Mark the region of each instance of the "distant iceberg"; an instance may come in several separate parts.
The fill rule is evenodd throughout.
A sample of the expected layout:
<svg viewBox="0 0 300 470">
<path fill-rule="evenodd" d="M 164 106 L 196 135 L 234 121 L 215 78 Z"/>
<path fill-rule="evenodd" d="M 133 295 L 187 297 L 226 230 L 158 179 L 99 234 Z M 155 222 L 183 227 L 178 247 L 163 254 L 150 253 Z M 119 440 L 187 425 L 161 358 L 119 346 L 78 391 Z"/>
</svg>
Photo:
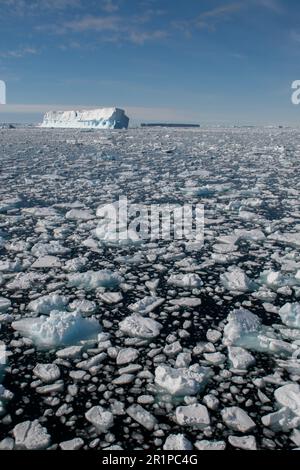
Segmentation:
<svg viewBox="0 0 300 470">
<path fill-rule="evenodd" d="M 43 121 L 40 127 L 47 128 L 74 128 L 97 129 L 128 129 L 129 119 L 126 115 L 124 110 L 117 108 L 99 108 L 99 109 L 63 111 L 51 111 L 45 114 Z"/>
</svg>

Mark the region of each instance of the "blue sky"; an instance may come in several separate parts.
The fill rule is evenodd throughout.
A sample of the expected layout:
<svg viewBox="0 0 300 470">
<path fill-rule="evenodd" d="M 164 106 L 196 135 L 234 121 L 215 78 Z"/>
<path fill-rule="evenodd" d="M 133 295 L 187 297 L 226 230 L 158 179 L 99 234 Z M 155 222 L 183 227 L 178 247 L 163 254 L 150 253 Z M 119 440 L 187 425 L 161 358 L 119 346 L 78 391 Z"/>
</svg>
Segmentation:
<svg viewBox="0 0 300 470">
<path fill-rule="evenodd" d="M 45 0 L 0 0 L 0 78 L 7 83 L 7 106 L 0 105 L 0 121 L 38 121 L 46 110 L 58 107 L 62 109 L 90 106 L 117 106 L 126 108 L 133 121 L 165 120 L 207 123 L 246 124 L 285 124 L 298 125 L 300 121 L 300 108 L 291 103 L 291 83 L 300 78 L 300 0 Z"/>
</svg>

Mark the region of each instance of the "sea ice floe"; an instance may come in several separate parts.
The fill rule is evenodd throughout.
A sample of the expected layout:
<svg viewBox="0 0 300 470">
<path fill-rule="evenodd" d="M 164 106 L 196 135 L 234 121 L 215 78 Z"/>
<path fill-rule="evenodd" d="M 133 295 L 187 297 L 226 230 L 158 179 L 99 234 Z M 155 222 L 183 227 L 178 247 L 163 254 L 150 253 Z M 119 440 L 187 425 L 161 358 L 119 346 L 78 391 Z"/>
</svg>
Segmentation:
<svg viewBox="0 0 300 470">
<path fill-rule="evenodd" d="M 235 267 L 230 267 L 226 273 L 220 275 L 220 279 L 223 286 L 227 289 L 234 292 L 241 293 L 252 291 L 256 289 L 256 284 L 246 275 L 242 269 Z"/>
<path fill-rule="evenodd" d="M 139 355 L 139 353 L 137 349 L 131 348 L 124 348 L 126 349 L 121 349 L 118 353 L 116 360 L 117 365 L 122 365 L 132 363 L 136 360 Z"/>
<path fill-rule="evenodd" d="M 8 299 L 1 297 L 0 298 L 0 313 L 4 313 L 9 309 L 11 305 L 11 301 Z"/>
<path fill-rule="evenodd" d="M 145 428 L 149 431 L 153 430 L 157 422 L 156 418 L 150 413 L 146 410 L 140 405 L 132 405 L 126 410 L 128 415 L 135 421 Z"/>
<path fill-rule="evenodd" d="M 16 449 L 25 450 L 43 450 L 50 446 L 51 438 L 46 429 L 47 428 L 42 427 L 38 420 L 33 421 L 27 421 L 16 425 L 13 430 L 13 435 L 15 439 L 15 445 Z"/>
<path fill-rule="evenodd" d="M 279 388 L 275 390 L 274 396 L 277 402 L 281 407 L 285 407 L 289 409 L 296 415 L 300 418 L 300 385 L 295 383 L 290 383 Z"/>
<path fill-rule="evenodd" d="M 122 332 L 129 336 L 133 337 L 137 337 L 147 339 L 151 339 L 157 337 L 160 333 L 162 326 L 160 323 L 152 319 L 143 317 L 137 313 L 125 318 L 125 319 L 119 323 L 119 327 Z"/>
<path fill-rule="evenodd" d="M 47 349 L 78 344 L 80 341 L 92 338 L 97 338 L 98 333 L 102 330 L 98 321 L 94 319 L 86 319 L 81 316 L 80 312 L 68 312 L 52 311 L 49 316 L 43 316 L 36 318 L 26 318 L 12 323 L 12 327 L 22 335 L 31 339 L 38 347 Z"/>
<path fill-rule="evenodd" d="M 244 410 L 236 406 L 225 408 L 221 411 L 222 418 L 227 427 L 233 430 L 238 432 L 245 433 L 250 431 L 256 427 L 256 424 Z"/>
<path fill-rule="evenodd" d="M 293 328 L 300 329 L 300 303 L 287 303 L 282 307 L 280 308 L 279 313 L 280 316 L 283 323 L 289 327 Z"/>
<path fill-rule="evenodd" d="M 65 217 L 70 220 L 85 221 L 87 221 L 95 218 L 95 214 L 94 216 L 89 210 L 75 209 L 71 209 L 71 210 L 67 212 Z"/>
<path fill-rule="evenodd" d="M 51 311 L 56 310 L 60 311 L 64 311 L 68 302 L 68 298 L 64 296 L 57 294 L 53 293 L 45 296 L 40 297 L 30 302 L 28 306 L 28 310 L 40 314 L 49 315 Z"/>
<path fill-rule="evenodd" d="M 133 304 L 129 305 L 129 309 L 134 312 L 138 313 L 143 316 L 147 315 L 160 306 L 164 301 L 164 299 L 153 296 L 147 296 Z"/>
<path fill-rule="evenodd" d="M 33 370 L 33 374 L 43 382 L 49 384 L 54 382 L 60 378 L 60 371 L 59 367 L 55 364 L 37 364 Z"/>
<path fill-rule="evenodd" d="M 212 371 L 208 368 L 195 364 L 187 368 L 174 368 L 164 365 L 156 367 L 155 374 L 155 383 L 160 389 L 165 391 L 174 396 L 184 397 L 186 395 L 195 395 L 201 391 L 203 391 L 207 383 L 212 375 Z"/>
<path fill-rule="evenodd" d="M 176 420 L 179 425 L 184 426 L 188 426 L 195 427 L 199 429 L 204 429 L 210 425 L 210 418 L 206 406 L 199 404 L 194 404 L 186 406 L 181 406 L 176 408 Z"/>
<path fill-rule="evenodd" d="M 164 444 L 163 449 L 163 450 L 172 451 L 172 450 L 177 451 L 189 451 L 193 449 L 193 447 L 190 441 L 182 434 L 172 434 L 167 437 L 167 438 Z"/>
<path fill-rule="evenodd" d="M 113 415 L 110 411 L 106 410 L 101 406 L 95 406 L 91 408 L 85 413 L 85 415 L 86 419 L 93 425 L 98 434 L 106 433 L 114 424 L 114 417 Z"/>
<path fill-rule="evenodd" d="M 260 283 L 275 291 L 280 288 L 288 286 L 292 286 L 296 283 L 293 277 L 289 275 L 283 274 L 282 272 L 269 270 L 270 271 L 265 271 L 261 273 L 259 280 Z"/>
<path fill-rule="evenodd" d="M 255 359 L 249 352 L 244 349 L 240 347 L 229 346 L 228 349 L 228 357 L 230 361 L 233 368 L 236 369 L 243 370 L 247 370 L 247 369 L 255 364 Z"/>
<path fill-rule="evenodd" d="M 203 440 L 199 440 L 201 441 L 196 441 L 195 446 L 196 449 L 200 451 L 222 451 L 226 449 L 226 443 L 223 441 L 215 441 Z"/>
<path fill-rule="evenodd" d="M 290 409 L 286 407 L 282 407 L 281 409 L 275 412 L 270 413 L 262 417 L 261 421 L 264 426 L 271 428 L 273 432 L 287 432 L 293 429 L 299 428 L 300 424 L 300 418 L 293 413 Z"/>
<path fill-rule="evenodd" d="M 70 287 L 75 287 L 87 290 L 93 290 L 101 287 L 109 289 L 112 289 L 119 286 L 122 281 L 122 277 L 118 273 L 107 270 L 102 270 L 100 271 L 88 271 L 83 273 L 69 274 L 68 277 Z"/>
<path fill-rule="evenodd" d="M 86 316 L 91 315 L 97 310 L 97 305 L 95 302 L 87 300 L 88 299 L 75 299 L 70 305 L 69 303 L 69 308 L 72 310 L 76 310 L 80 312 Z"/>
<path fill-rule="evenodd" d="M 172 285 L 176 287 L 179 287 L 191 289 L 198 288 L 203 286 L 203 283 L 199 275 L 190 273 L 188 274 L 177 274 L 171 275 L 169 279 L 168 280 L 168 284 Z"/>
<path fill-rule="evenodd" d="M 256 315 L 245 309 L 236 309 L 229 314 L 227 320 L 227 324 L 224 329 L 223 343 L 228 346 L 238 346 L 243 348 L 261 352 L 266 352 L 270 354 L 291 355 L 298 349 L 296 345 L 288 343 L 277 337 L 273 328 L 262 325 L 260 319 Z"/>
<path fill-rule="evenodd" d="M 244 450 L 253 450 L 251 451 L 257 450 L 257 446 L 255 437 L 253 436 L 240 436 L 242 437 L 236 436 L 228 436 L 228 441 L 233 447 Z"/>
</svg>

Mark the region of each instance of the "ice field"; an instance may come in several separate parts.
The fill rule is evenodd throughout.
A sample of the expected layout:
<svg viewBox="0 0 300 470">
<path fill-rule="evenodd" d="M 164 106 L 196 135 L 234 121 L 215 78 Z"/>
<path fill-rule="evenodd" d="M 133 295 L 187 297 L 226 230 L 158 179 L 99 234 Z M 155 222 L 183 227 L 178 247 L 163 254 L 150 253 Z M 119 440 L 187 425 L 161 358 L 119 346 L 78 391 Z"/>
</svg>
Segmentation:
<svg viewBox="0 0 300 470">
<path fill-rule="evenodd" d="M 300 184 L 299 179 L 300 133 L 292 129 L 141 129 L 92 131 L 26 128 L 0 131 L 0 449 L 122 449 L 127 450 L 300 449 Z M 129 240 L 125 243 L 115 243 L 97 235 L 99 206 L 113 203 L 123 194 L 131 204 L 203 204 L 205 209 L 204 245 L 188 240 Z"/>
</svg>

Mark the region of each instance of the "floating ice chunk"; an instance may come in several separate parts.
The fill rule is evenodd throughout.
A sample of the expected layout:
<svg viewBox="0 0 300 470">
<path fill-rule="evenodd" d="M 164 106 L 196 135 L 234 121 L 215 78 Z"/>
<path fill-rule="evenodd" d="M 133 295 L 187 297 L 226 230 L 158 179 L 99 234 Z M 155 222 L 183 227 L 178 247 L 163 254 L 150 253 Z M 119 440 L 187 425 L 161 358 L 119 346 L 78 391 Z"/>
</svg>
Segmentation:
<svg viewBox="0 0 300 470">
<path fill-rule="evenodd" d="M 288 326 L 292 328 L 295 328 L 300 329 L 300 303 L 287 303 L 282 307 L 280 308 L 279 313 L 280 316 L 283 323 Z"/>
<path fill-rule="evenodd" d="M 181 406 L 176 408 L 176 420 L 179 425 L 184 426 L 189 426 L 196 427 L 199 429 L 204 429 L 210 425 L 210 419 L 207 408 L 200 404 L 194 404 L 187 406 Z"/>
<path fill-rule="evenodd" d="M 132 363 L 136 360 L 139 355 L 139 353 L 137 349 L 131 348 L 126 348 L 120 350 L 116 359 L 116 360 L 117 365 L 122 365 Z"/>
<path fill-rule="evenodd" d="M 26 337 L 32 339 L 37 346 L 46 349 L 57 348 L 63 346 L 77 345 L 81 340 L 85 340 L 91 338 L 96 338 L 101 329 L 100 325 L 96 319 L 84 319 L 79 312 L 64 312 L 52 311 L 49 317 L 43 316 L 36 318 L 28 318 L 12 323 L 12 327 Z"/>
<path fill-rule="evenodd" d="M 224 329 L 224 333 L 223 342 L 226 345 L 230 345 L 237 344 L 242 339 L 246 336 L 251 335 L 256 336 L 261 327 L 261 323 L 259 318 L 255 315 L 249 311 L 245 309 L 236 309 L 229 314 L 227 320 L 228 322 Z"/>
<path fill-rule="evenodd" d="M 193 447 L 190 441 L 182 434 L 173 434 L 168 436 L 163 447 L 163 450 L 172 451 L 170 450 L 181 451 L 188 451 L 193 449 Z"/>
<path fill-rule="evenodd" d="M 277 402 L 281 407 L 285 407 L 289 409 L 296 415 L 300 417 L 300 385 L 291 383 L 283 386 L 277 389 L 274 394 L 275 398 Z"/>
<path fill-rule="evenodd" d="M 0 416 L 5 413 L 5 404 L 11 400 L 13 399 L 14 395 L 13 393 L 6 389 L 1 385 L 0 386 Z"/>
<path fill-rule="evenodd" d="M 118 324 L 121 331 L 129 336 L 142 338 L 146 339 L 150 339 L 154 338 L 159 335 L 162 325 L 158 322 L 152 319 L 143 317 L 138 314 L 134 314 L 126 318 Z"/>
<path fill-rule="evenodd" d="M 236 231 L 235 229 L 235 233 L 239 238 L 239 239 L 257 242 L 262 241 L 266 238 L 266 237 L 262 231 L 258 229 L 248 230 L 241 229 L 237 229 Z"/>
<path fill-rule="evenodd" d="M 196 394 L 204 389 L 208 381 L 212 375 L 211 369 L 195 364 L 187 368 L 177 368 L 175 369 L 168 366 L 160 366 L 155 369 L 155 383 L 162 389 L 174 396 L 196 395 Z"/>
<path fill-rule="evenodd" d="M 101 301 L 102 300 L 104 303 L 109 304 L 115 304 L 120 302 L 123 300 L 123 296 L 121 292 L 106 292 L 102 294 L 100 294 Z"/>
<path fill-rule="evenodd" d="M 54 310 L 65 311 L 68 301 L 67 297 L 56 294 L 53 293 L 39 298 L 30 302 L 28 306 L 28 309 L 33 312 L 41 314 L 48 315 Z"/>
<path fill-rule="evenodd" d="M 221 282 L 225 288 L 231 291 L 236 292 L 247 292 L 255 290 L 257 286 L 244 272 L 243 270 L 237 267 L 230 267 L 226 273 L 221 274 L 220 278 Z"/>
<path fill-rule="evenodd" d="M 175 305 L 181 307 L 194 308 L 198 306 L 202 303 L 201 299 L 190 297 L 192 298 L 187 297 L 184 297 L 176 299 L 172 299 L 168 302 L 172 305 Z"/>
<path fill-rule="evenodd" d="M 74 258 L 67 261 L 66 262 L 64 268 L 66 271 L 73 272 L 78 272 L 82 271 L 87 263 L 87 259 L 83 257 L 77 257 L 79 258 Z"/>
<path fill-rule="evenodd" d="M 67 212 L 65 217 L 70 220 L 76 220 L 83 221 L 87 221 L 95 218 L 95 215 L 94 215 L 88 210 L 73 209 L 68 212 Z"/>
<path fill-rule="evenodd" d="M 289 408 L 283 407 L 278 411 L 269 414 L 262 417 L 262 422 L 264 426 L 269 427 L 275 432 L 287 432 L 300 426 L 300 417 L 296 416 Z"/>
<path fill-rule="evenodd" d="M 187 274 L 177 274 L 171 275 L 169 279 L 168 280 L 168 284 L 173 285 L 177 287 L 188 288 L 192 289 L 194 288 L 198 288 L 203 286 L 203 283 L 198 274 L 189 273 Z"/>
<path fill-rule="evenodd" d="M 61 266 L 61 262 L 60 262 L 59 258 L 58 258 L 54 256 L 43 256 L 39 258 L 32 264 L 32 266 L 30 267 L 37 269 L 53 268 L 57 268 Z"/>
<path fill-rule="evenodd" d="M 214 352 L 216 353 L 205 353 L 204 355 L 204 359 L 211 364 L 216 366 L 224 363 L 226 359 L 226 356 L 223 354 L 219 352 Z"/>
<path fill-rule="evenodd" d="M 300 232 L 294 233 L 284 233 L 276 232 L 276 233 L 269 235 L 268 239 L 278 242 L 282 244 L 290 246 L 294 248 L 300 248 Z"/>
<path fill-rule="evenodd" d="M 265 285 L 271 289 L 276 290 L 282 287 L 288 286 L 292 286 L 295 284 L 295 280 L 291 277 L 284 274 L 280 272 L 269 270 L 270 271 L 265 271 L 261 274 L 259 279 L 260 283 Z"/>
<path fill-rule="evenodd" d="M 260 319 L 255 315 L 245 309 L 238 309 L 231 312 L 227 318 L 228 322 L 224 329 L 223 343 L 228 346 L 236 346 L 261 352 L 266 352 L 272 354 L 276 354 L 291 355 L 297 350 L 297 346 L 276 338 L 274 330 L 261 324 Z"/>
<path fill-rule="evenodd" d="M 46 275 L 43 275 L 31 272 L 27 272 L 29 273 L 21 273 L 17 274 L 15 278 L 10 282 L 6 285 L 7 289 L 12 290 L 27 290 L 31 288 L 36 283 L 45 284 L 47 277 Z"/>
<path fill-rule="evenodd" d="M 230 346 L 228 348 L 228 356 L 233 368 L 243 370 L 245 370 L 255 364 L 255 359 L 249 352 L 244 349 L 240 347 L 236 347 Z"/>
<path fill-rule="evenodd" d="M 103 407 L 99 406 L 94 406 L 85 413 L 85 416 L 87 420 L 88 421 L 94 426 L 98 434 L 106 433 L 113 425 L 114 423 L 114 419 L 113 414 L 109 411 L 105 410 Z"/>
<path fill-rule="evenodd" d="M 244 436 L 240 437 L 236 436 L 229 436 L 228 439 L 229 443 L 234 447 L 244 450 L 253 450 L 251 451 L 257 450 L 256 440 L 254 436 Z"/>
<path fill-rule="evenodd" d="M 67 248 L 61 245 L 59 241 L 54 241 L 52 240 L 48 243 L 42 243 L 40 242 L 33 246 L 31 250 L 32 254 L 38 258 L 43 257 L 49 255 L 63 255 L 71 251 Z"/>
<path fill-rule="evenodd" d="M 128 307 L 131 311 L 136 312 L 143 316 L 148 314 L 160 306 L 164 301 L 164 299 L 153 296 L 147 296 L 133 304 L 129 305 L 129 307 Z"/>
<path fill-rule="evenodd" d="M 60 371 L 59 367 L 55 364 L 37 364 L 35 368 L 33 370 L 33 374 L 45 383 L 49 384 L 54 382 L 60 378 Z"/>
<path fill-rule="evenodd" d="M 97 306 L 95 302 L 84 299 L 81 300 L 77 299 L 70 304 L 69 307 L 72 310 L 76 310 L 86 315 L 91 315 L 97 310 Z"/>
<path fill-rule="evenodd" d="M 200 451 L 204 450 L 207 451 L 221 451 L 225 450 L 226 446 L 226 443 L 223 441 L 214 441 L 202 440 L 200 441 L 196 441 L 195 446 L 196 449 Z"/>
<path fill-rule="evenodd" d="M 57 357 L 64 359 L 75 359 L 81 356 L 82 348 L 82 346 L 70 346 L 70 347 L 59 350 L 56 353 Z"/>
<path fill-rule="evenodd" d="M 157 422 L 156 418 L 150 413 L 141 406 L 139 405 L 131 405 L 127 410 L 127 414 L 134 420 L 149 431 L 153 430 Z"/>
<path fill-rule="evenodd" d="M 2 199 L 0 203 L 0 213 L 4 213 L 11 210 L 19 207 L 22 201 L 19 197 L 14 197 L 16 198 L 12 198 Z"/>
<path fill-rule="evenodd" d="M 243 433 L 249 432 L 257 426 L 254 422 L 244 410 L 236 406 L 232 407 L 226 408 L 221 411 L 222 418 L 227 427 L 236 431 Z"/>
<path fill-rule="evenodd" d="M 110 289 L 117 287 L 122 281 L 121 276 L 111 271 L 107 270 L 103 270 L 101 271 L 88 271 L 83 273 L 69 274 L 68 277 L 70 287 L 75 287 L 83 289 L 90 290 L 96 289 L 99 287 Z"/>
<path fill-rule="evenodd" d="M 26 450 L 43 450 L 49 447 L 51 440 L 50 436 L 45 428 L 41 426 L 37 419 L 34 421 L 27 421 L 19 424 L 15 426 L 13 430 L 13 434 L 15 439 L 15 445 L 17 449 Z"/>
<path fill-rule="evenodd" d="M 67 451 L 71 451 L 78 450 L 82 448 L 84 444 L 84 441 L 80 438 L 74 438 L 74 439 L 67 441 L 61 442 L 59 445 L 62 450 Z"/>
<path fill-rule="evenodd" d="M 11 305 L 11 301 L 8 299 L 1 297 L 0 298 L 0 313 L 4 313 L 9 309 Z"/>
</svg>

